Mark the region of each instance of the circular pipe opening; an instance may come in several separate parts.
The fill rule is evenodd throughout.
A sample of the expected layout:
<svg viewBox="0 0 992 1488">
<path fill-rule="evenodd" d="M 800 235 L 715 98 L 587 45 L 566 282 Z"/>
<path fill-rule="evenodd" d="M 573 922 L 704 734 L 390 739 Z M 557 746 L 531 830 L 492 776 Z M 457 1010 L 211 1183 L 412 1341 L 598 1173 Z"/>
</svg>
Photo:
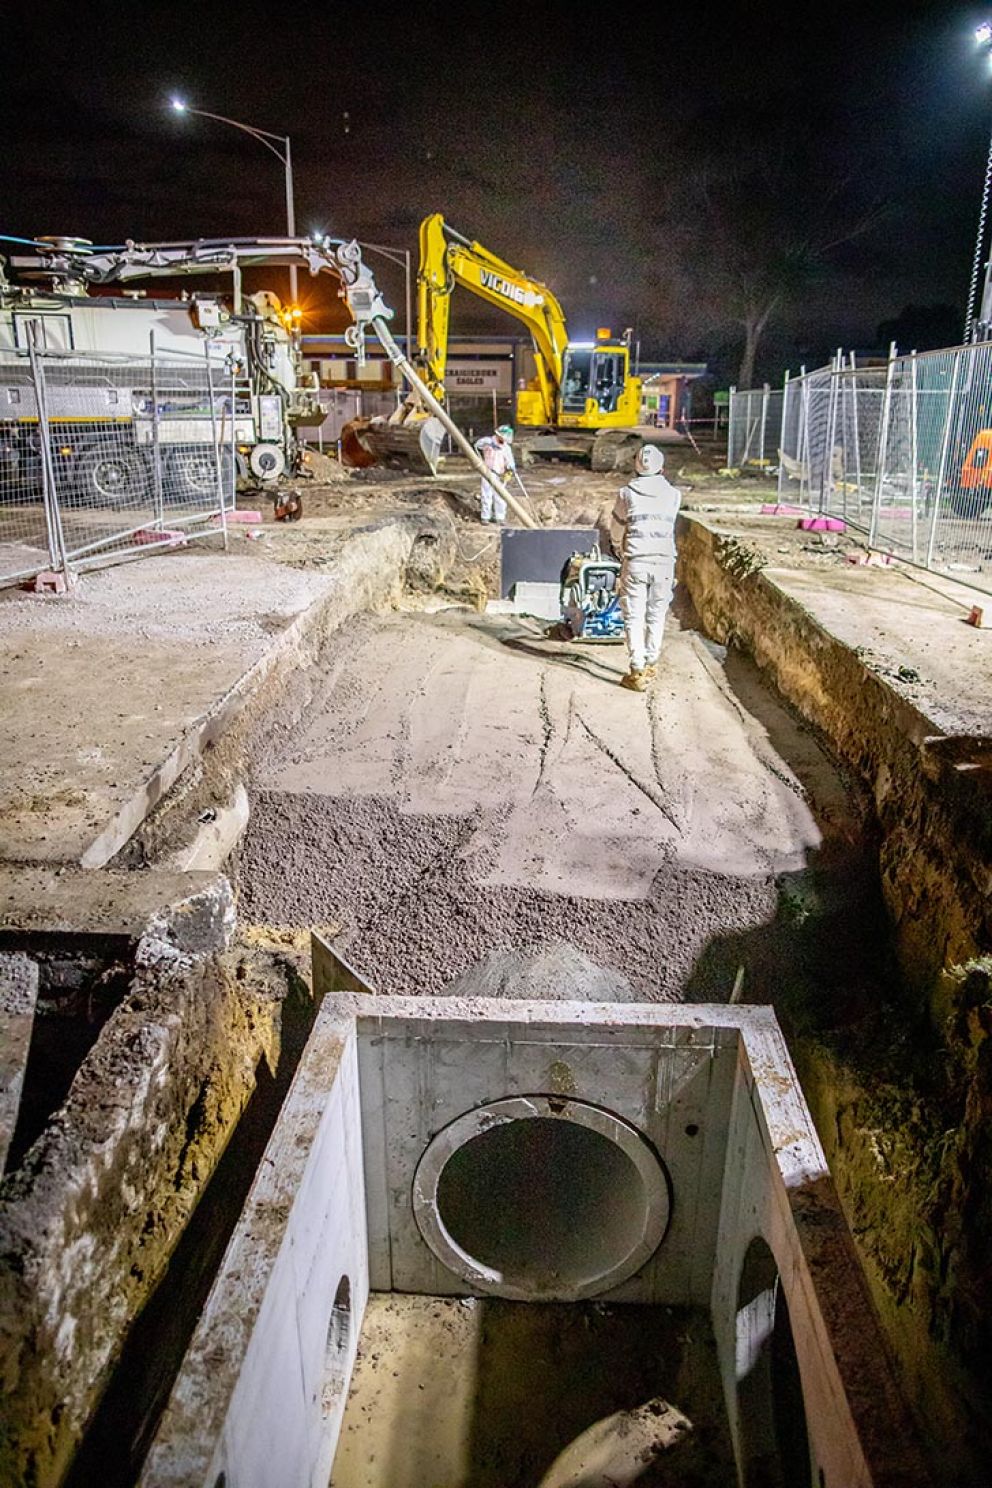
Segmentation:
<svg viewBox="0 0 992 1488">
<path fill-rule="evenodd" d="M 422 1236 L 439 1260 L 475 1289 L 518 1300 L 575 1300 L 609 1291 L 646 1263 L 664 1236 L 670 1209 L 667 1174 L 649 1144 L 634 1127 L 596 1106 L 559 1097 L 531 1096 L 496 1102 L 466 1114 L 437 1135 L 422 1157 L 414 1182 L 414 1210 Z"/>
</svg>

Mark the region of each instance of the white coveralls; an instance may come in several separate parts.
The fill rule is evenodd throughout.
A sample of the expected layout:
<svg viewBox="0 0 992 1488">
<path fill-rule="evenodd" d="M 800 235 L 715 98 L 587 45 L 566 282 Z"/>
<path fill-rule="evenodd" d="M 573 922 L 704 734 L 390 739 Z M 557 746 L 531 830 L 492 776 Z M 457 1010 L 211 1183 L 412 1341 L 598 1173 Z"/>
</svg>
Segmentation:
<svg viewBox="0 0 992 1488">
<path fill-rule="evenodd" d="M 660 474 L 637 475 L 620 491 L 613 511 L 610 534 L 614 549 L 621 558 L 620 596 L 632 671 L 639 671 L 657 662 L 661 648 L 666 614 L 673 595 L 676 551 L 674 527 L 681 500 L 681 493 Z"/>
<path fill-rule="evenodd" d="M 507 440 L 499 441 L 494 434 L 476 441 L 476 447 L 488 468 L 502 480 L 509 473 L 516 469 L 514 453 L 511 445 Z M 483 522 L 495 521 L 502 522 L 506 516 L 508 506 L 489 482 L 483 478 L 480 493 L 481 517 Z"/>
</svg>

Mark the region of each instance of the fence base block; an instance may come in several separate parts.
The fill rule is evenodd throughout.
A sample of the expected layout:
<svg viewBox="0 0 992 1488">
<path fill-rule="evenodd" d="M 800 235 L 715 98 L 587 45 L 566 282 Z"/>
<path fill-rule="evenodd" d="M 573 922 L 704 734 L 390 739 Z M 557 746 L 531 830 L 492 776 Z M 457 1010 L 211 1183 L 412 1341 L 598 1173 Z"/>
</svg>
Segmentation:
<svg viewBox="0 0 992 1488">
<path fill-rule="evenodd" d="M 72 574 L 67 574 L 63 571 L 43 571 L 27 582 L 24 587 L 37 594 L 66 594 L 75 586 L 76 576 Z"/>
<path fill-rule="evenodd" d="M 188 540 L 186 533 L 180 530 L 160 529 L 141 529 L 133 534 L 133 543 L 141 545 L 153 544 L 166 545 L 173 547 L 185 546 Z"/>
<path fill-rule="evenodd" d="M 227 524 L 243 524 L 250 525 L 263 523 L 263 516 L 260 510 L 236 509 L 226 511 L 225 517 Z M 220 524 L 222 518 L 220 512 L 211 516 L 211 522 Z"/>
<path fill-rule="evenodd" d="M 812 531 L 846 532 L 846 524 L 841 518 L 819 517 L 807 517 L 801 518 L 797 525 L 801 530 Z"/>
</svg>

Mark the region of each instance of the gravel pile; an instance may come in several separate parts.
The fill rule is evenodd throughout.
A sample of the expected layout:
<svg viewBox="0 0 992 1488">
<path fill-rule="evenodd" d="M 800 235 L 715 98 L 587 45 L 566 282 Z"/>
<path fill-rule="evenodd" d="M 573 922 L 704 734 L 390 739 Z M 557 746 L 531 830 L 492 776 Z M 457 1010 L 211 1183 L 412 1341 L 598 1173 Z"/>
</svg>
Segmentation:
<svg viewBox="0 0 992 1488">
<path fill-rule="evenodd" d="M 285 926 L 339 923 L 341 949 L 376 990 L 386 993 L 440 995 L 450 983 L 492 952 L 526 951 L 543 942 L 568 943 L 610 974 L 629 981 L 624 996 L 647 1001 L 726 1001 L 741 960 L 754 964 L 775 918 L 778 895 L 774 877 L 739 878 L 670 865 L 658 873 L 649 896 L 641 900 L 591 899 L 486 883 L 487 855 L 476 834 L 480 816 L 426 816 L 401 813 L 394 802 L 380 797 L 334 797 L 271 792 L 257 798 L 239 862 L 240 914 L 247 922 Z M 507 977 L 496 964 L 478 973 L 497 993 Z M 553 969 L 546 964 L 536 980 L 553 981 Z M 577 976 L 590 985 L 588 965 Z"/>
</svg>

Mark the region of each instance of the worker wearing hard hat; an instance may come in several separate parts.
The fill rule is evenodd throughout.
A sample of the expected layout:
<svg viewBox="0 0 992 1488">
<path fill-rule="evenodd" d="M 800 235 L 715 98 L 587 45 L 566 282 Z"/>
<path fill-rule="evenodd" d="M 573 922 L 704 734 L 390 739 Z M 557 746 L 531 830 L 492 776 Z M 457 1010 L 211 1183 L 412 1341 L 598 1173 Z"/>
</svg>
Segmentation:
<svg viewBox="0 0 992 1488">
<path fill-rule="evenodd" d="M 500 425 L 491 436 L 487 436 L 477 441 L 475 446 L 489 470 L 502 480 L 507 474 L 516 470 L 516 465 L 512 444 L 514 433 L 511 425 Z M 507 509 L 506 504 L 495 489 L 486 479 L 481 482 L 480 500 L 482 521 L 501 523 L 505 518 Z"/>
<path fill-rule="evenodd" d="M 619 492 L 611 519 L 610 537 L 617 556 L 621 559 L 620 598 L 631 664 L 620 685 L 642 692 L 654 678 L 662 644 L 665 619 L 673 594 L 676 551 L 674 529 L 682 495 L 664 477 L 664 454 L 657 446 L 644 444 L 636 455 L 634 478 Z"/>
</svg>

